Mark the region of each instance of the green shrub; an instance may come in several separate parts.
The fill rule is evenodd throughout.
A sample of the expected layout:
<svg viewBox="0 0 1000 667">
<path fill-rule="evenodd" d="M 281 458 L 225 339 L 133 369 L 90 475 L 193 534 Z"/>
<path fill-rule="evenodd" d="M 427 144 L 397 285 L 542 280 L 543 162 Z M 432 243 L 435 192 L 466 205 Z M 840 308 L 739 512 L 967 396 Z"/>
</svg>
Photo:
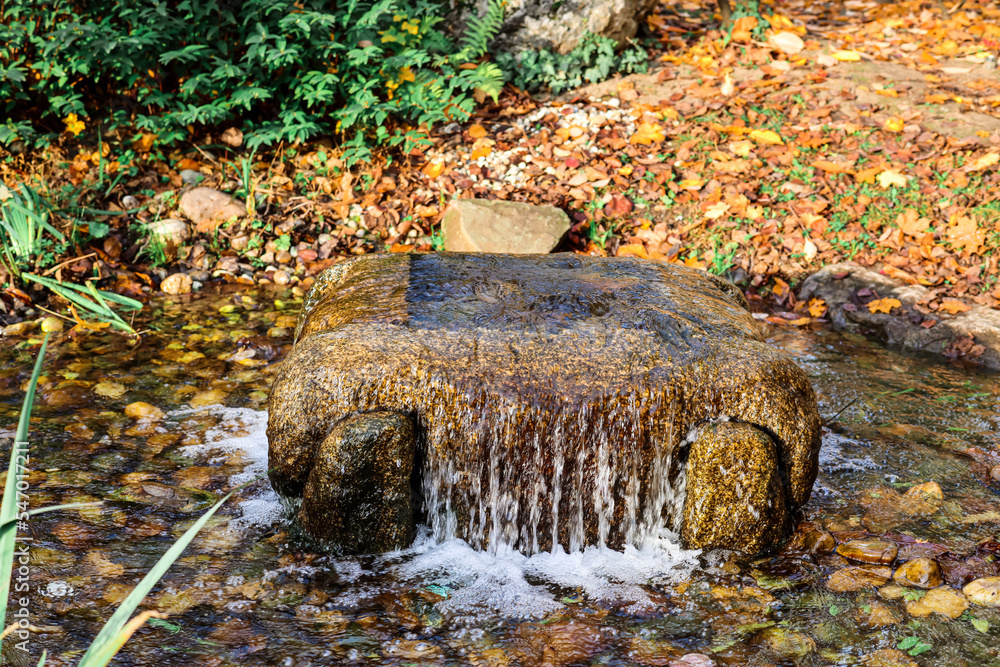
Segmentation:
<svg viewBox="0 0 1000 667">
<path fill-rule="evenodd" d="M 633 44 L 616 54 L 616 41 L 594 34 L 587 34 L 573 50 L 565 54 L 560 54 L 551 50 L 525 50 L 518 54 L 502 53 L 496 57 L 497 65 L 503 70 L 506 80 L 521 89 L 531 92 L 547 89 L 556 95 L 587 83 L 594 83 L 605 80 L 614 73 L 646 72 L 648 56 L 646 51 Z"/>
<path fill-rule="evenodd" d="M 106 130 L 121 128 L 156 135 L 157 144 L 170 145 L 202 128 L 241 123 L 250 149 L 280 141 L 301 141 L 317 135 L 340 133 L 355 159 L 366 157 L 373 144 L 409 146 L 420 140 L 419 127 L 469 117 L 476 94 L 496 97 L 503 83 L 498 67 L 481 59 L 502 18 L 502 0 L 491 0 L 487 17 L 472 21 L 457 45 L 439 29 L 444 5 L 434 0 L 353 0 L 331 3 L 314 0 L 173 1 L 151 0 L 0 0 L 0 105 L 8 122 L 0 127 L 0 144 L 19 139 L 38 144 L 65 130 L 77 134 L 100 120 Z"/>
</svg>

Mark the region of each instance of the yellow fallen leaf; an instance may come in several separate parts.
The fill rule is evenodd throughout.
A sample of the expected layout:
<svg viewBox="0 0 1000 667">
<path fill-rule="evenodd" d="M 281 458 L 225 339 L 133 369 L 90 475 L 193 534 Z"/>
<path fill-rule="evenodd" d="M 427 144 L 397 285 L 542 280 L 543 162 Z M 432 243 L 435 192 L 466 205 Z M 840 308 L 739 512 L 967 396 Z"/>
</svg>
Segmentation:
<svg viewBox="0 0 1000 667">
<path fill-rule="evenodd" d="M 723 201 L 720 201 L 707 207 L 704 212 L 705 217 L 712 220 L 720 218 L 724 216 L 728 213 L 730 207 L 729 204 Z"/>
<path fill-rule="evenodd" d="M 747 157 L 753 148 L 753 143 L 747 140 L 733 141 L 729 145 L 730 150 L 739 157 Z"/>
<path fill-rule="evenodd" d="M 874 91 L 876 94 L 888 97 L 896 98 L 900 97 L 898 91 L 894 89 L 879 89 Z"/>
<path fill-rule="evenodd" d="M 892 186 L 905 187 L 908 181 L 906 177 L 896 170 L 890 169 L 882 172 L 878 175 L 877 179 L 882 187 L 886 189 Z"/>
<path fill-rule="evenodd" d="M 689 267 L 704 270 L 707 265 L 704 261 L 699 260 L 698 258 L 693 256 L 689 256 L 684 260 L 684 264 Z"/>
<path fill-rule="evenodd" d="M 996 153 L 988 153 L 988 154 L 981 156 L 965 167 L 965 171 L 971 172 L 984 170 L 1000 162 L 1000 154 Z"/>
<path fill-rule="evenodd" d="M 821 317 L 826 313 L 828 308 L 824 299 L 814 298 L 809 301 L 808 310 L 811 316 L 815 318 Z"/>
<path fill-rule="evenodd" d="M 841 50 L 832 54 L 832 57 L 837 60 L 843 62 L 855 62 L 861 60 L 861 56 L 858 52 L 851 50 Z"/>
<path fill-rule="evenodd" d="M 986 231 L 979 228 L 978 223 L 971 217 L 953 214 L 946 232 L 947 239 L 953 248 L 962 250 L 971 253 L 976 253 L 986 240 Z"/>
<path fill-rule="evenodd" d="M 478 124 L 475 124 L 469 127 L 467 131 L 470 137 L 474 139 L 479 139 L 487 136 L 487 130 L 483 126 Z"/>
<path fill-rule="evenodd" d="M 701 189 L 705 185 L 705 181 L 701 179 L 685 179 L 677 183 L 681 189 L 696 191 Z"/>
<path fill-rule="evenodd" d="M 784 143 L 781 137 L 776 132 L 769 130 L 753 130 L 748 135 L 751 140 L 757 143 L 765 145 L 781 145 Z"/>
<path fill-rule="evenodd" d="M 939 311 L 943 311 L 953 314 L 967 311 L 971 309 L 970 306 L 956 299 L 943 299 L 939 307 Z"/>
<path fill-rule="evenodd" d="M 757 220 L 763 217 L 765 211 L 763 207 L 759 205 L 751 205 L 746 208 L 745 217 L 750 220 L 753 221 Z"/>
<path fill-rule="evenodd" d="M 892 298 L 884 298 L 868 302 L 867 307 L 871 313 L 890 313 L 892 309 L 900 307 L 902 305 L 899 300 Z"/>
<path fill-rule="evenodd" d="M 630 138 L 630 143 L 635 144 L 648 145 L 653 143 L 662 141 L 665 137 L 664 128 L 656 123 L 643 122 L 639 126 L 634 134 Z"/>
<path fill-rule="evenodd" d="M 889 132 L 898 133 L 903 131 L 905 123 L 902 119 L 896 116 L 888 118 L 882 128 Z"/>
</svg>

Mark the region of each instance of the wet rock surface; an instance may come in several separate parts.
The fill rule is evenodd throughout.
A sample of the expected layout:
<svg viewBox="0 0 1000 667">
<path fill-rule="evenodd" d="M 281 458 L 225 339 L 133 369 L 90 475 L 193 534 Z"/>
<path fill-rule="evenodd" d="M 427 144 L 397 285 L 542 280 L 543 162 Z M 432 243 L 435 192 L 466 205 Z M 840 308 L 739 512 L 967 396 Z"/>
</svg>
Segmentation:
<svg viewBox="0 0 1000 667">
<path fill-rule="evenodd" d="M 296 497 L 308 483 L 313 462 L 328 432 L 345 416 L 378 410 L 413 416 L 420 429 L 421 487 L 428 522 L 438 537 L 459 536 L 478 547 L 501 542 L 528 552 L 550 549 L 555 542 L 572 551 L 588 543 L 621 546 L 665 528 L 680 528 L 685 437 L 694 426 L 721 420 L 753 426 L 770 436 L 733 426 L 718 426 L 742 443 L 729 453 L 725 447 L 691 447 L 685 469 L 699 471 L 702 461 L 719 472 L 720 461 L 729 455 L 745 469 L 728 471 L 730 494 L 708 493 L 698 471 L 691 475 L 693 492 L 703 504 L 683 509 L 690 536 L 703 546 L 764 547 L 782 533 L 787 515 L 808 499 L 816 469 L 819 419 L 809 381 L 783 354 L 763 342 L 738 290 L 701 272 L 666 263 L 570 256 L 486 256 L 447 254 L 363 257 L 339 264 L 322 276 L 306 300 L 295 346 L 276 379 L 270 401 L 269 434 L 272 484 L 282 493 Z M 725 530 L 695 526 L 727 513 L 736 512 Z M 758 516 L 746 508 L 752 498 Z"/>
<path fill-rule="evenodd" d="M 642 21 L 655 4 L 649 0 L 571 0 L 567 2 L 551 2 L 544 0 L 512 0 L 506 4 L 506 17 L 495 46 L 512 50 L 516 52 L 528 48 L 532 49 L 547 48 L 563 53 L 571 51 L 587 33 L 601 35 L 622 42 L 635 36 Z"/>
</svg>

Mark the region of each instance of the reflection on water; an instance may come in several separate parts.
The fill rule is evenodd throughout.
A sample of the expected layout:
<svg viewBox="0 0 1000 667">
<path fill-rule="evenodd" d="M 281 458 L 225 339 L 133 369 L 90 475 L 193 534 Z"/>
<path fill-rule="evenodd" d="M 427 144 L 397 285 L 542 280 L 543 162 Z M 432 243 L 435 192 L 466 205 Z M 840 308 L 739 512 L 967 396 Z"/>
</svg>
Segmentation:
<svg viewBox="0 0 1000 667">
<path fill-rule="evenodd" d="M 1000 610 L 973 606 L 953 620 L 939 613 L 919 616 L 920 591 L 867 588 L 833 593 L 824 582 L 850 563 L 835 553 L 809 552 L 823 530 L 840 542 L 873 535 L 891 539 L 904 555 L 930 555 L 939 561 L 947 584 L 999 572 L 1000 488 L 989 473 L 1000 461 L 999 377 L 926 358 L 905 356 L 851 335 L 773 330 L 772 341 L 795 357 L 813 378 L 825 416 L 848 406 L 824 436 L 819 480 L 796 535 L 784 550 L 763 560 L 684 552 L 667 541 L 617 555 L 598 550 L 554 555 L 482 554 L 457 541 L 434 545 L 424 536 L 409 550 L 377 557 L 344 558 L 318 553 L 283 518 L 283 509 L 265 483 L 252 484 L 207 527 L 146 601 L 171 615 L 167 621 L 140 630 L 118 658 L 121 665 L 324 665 L 328 664 L 667 665 L 685 655 L 701 654 L 717 664 L 1000 665 Z M 137 346 L 110 335 L 56 340 L 50 354 L 33 423 L 29 497 L 33 507 L 101 498 L 105 505 L 32 518 L 32 651 L 50 650 L 55 665 L 73 664 L 105 619 L 172 541 L 226 490 L 265 472 L 265 398 L 274 369 L 290 343 L 296 303 L 274 305 L 275 294 L 258 294 L 250 304 L 223 296 L 158 305 L 147 334 Z M 0 436 L 8 444 L 33 353 L 8 345 L 0 355 Z M 125 405 L 143 401 L 164 412 L 141 420 L 124 415 Z M 909 489 L 936 481 L 942 497 L 919 496 Z"/>
</svg>

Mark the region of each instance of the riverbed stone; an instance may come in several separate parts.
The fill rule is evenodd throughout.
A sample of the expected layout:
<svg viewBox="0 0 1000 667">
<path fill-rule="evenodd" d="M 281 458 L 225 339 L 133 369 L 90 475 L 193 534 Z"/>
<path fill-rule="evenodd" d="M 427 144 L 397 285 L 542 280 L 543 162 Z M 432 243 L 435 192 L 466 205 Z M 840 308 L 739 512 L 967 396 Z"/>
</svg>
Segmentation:
<svg viewBox="0 0 1000 667">
<path fill-rule="evenodd" d="M 876 588 L 882 586 L 889 580 L 892 573 L 891 569 L 886 567 L 849 566 L 833 573 L 826 582 L 826 588 L 834 592 L 850 592 L 862 590 L 868 588 Z"/>
<path fill-rule="evenodd" d="M 994 369 L 1000 369 L 1000 310 L 976 305 L 964 312 L 952 315 L 939 312 L 933 314 L 934 326 L 924 327 L 925 315 L 914 307 L 928 294 L 928 288 L 917 284 L 908 284 L 852 262 L 842 262 L 822 268 L 804 281 L 799 293 L 801 299 L 820 298 L 827 302 L 827 316 L 837 328 L 873 332 L 890 344 L 935 354 L 960 355 Z M 899 300 L 901 305 L 888 313 L 872 312 L 856 297 L 863 288 L 871 291 L 871 298 L 891 298 Z"/>
<path fill-rule="evenodd" d="M 450 203 L 444 214 L 440 226 L 445 250 L 459 252 L 510 253 L 516 254 L 547 253 L 553 250 L 570 228 L 570 220 L 565 212 L 553 206 L 478 199 L 459 199 Z"/>
<path fill-rule="evenodd" d="M 767 434 L 753 426 L 735 422 L 720 422 L 703 427 L 691 447 L 688 460 L 682 538 L 691 549 L 725 542 L 726 536 L 741 535 L 742 549 L 749 552 L 757 552 L 778 541 L 786 529 L 788 515 L 780 473 L 780 463 L 776 446 Z M 744 501 L 735 506 L 726 499 L 740 497 Z M 768 521 L 761 521 L 762 516 L 770 517 Z"/>
<path fill-rule="evenodd" d="M 416 439 L 412 421 L 403 415 L 383 411 L 351 416 L 337 423 L 317 451 L 310 476 L 304 490 L 299 516 L 302 525 L 315 537 L 331 542 L 350 554 L 407 547 L 415 536 L 414 509 L 411 480 L 416 449 Z"/>
<path fill-rule="evenodd" d="M 899 585 L 927 589 L 935 588 L 941 585 L 942 581 L 941 569 L 936 561 L 929 558 L 916 558 L 905 563 L 897 569 L 893 576 L 893 580 Z"/>
<path fill-rule="evenodd" d="M 971 581 L 963 589 L 963 593 L 972 603 L 983 606 L 1000 607 L 1000 577 L 986 577 Z"/>
<path fill-rule="evenodd" d="M 894 543 L 873 539 L 865 539 L 863 540 L 853 540 L 840 545 L 836 549 L 837 553 L 850 560 L 867 563 L 891 564 L 895 559 L 898 553 L 898 548 Z"/>
<path fill-rule="evenodd" d="M 918 600 L 907 600 L 905 604 L 907 613 L 915 617 L 926 617 L 935 613 L 953 620 L 958 618 L 969 606 L 969 602 L 962 593 L 948 586 L 943 586 L 930 590 Z"/>
<path fill-rule="evenodd" d="M 289 498 L 301 497 L 319 460 L 335 460 L 346 451 L 330 433 L 343 419 L 381 411 L 412 418 L 416 431 L 414 484 L 421 493 L 421 509 L 436 537 L 460 537 L 478 549 L 496 541 L 528 553 L 549 550 L 557 543 L 569 551 L 594 543 L 620 548 L 647 533 L 670 528 L 683 534 L 685 519 L 697 523 L 702 515 L 721 517 L 728 511 L 747 520 L 728 524 L 740 532 L 720 530 L 702 546 L 753 550 L 782 534 L 789 516 L 808 499 L 817 469 L 820 420 L 808 377 L 782 353 L 767 344 L 737 288 L 698 270 L 663 262 L 570 255 L 513 255 L 414 253 L 359 257 L 339 263 L 320 276 L 305 299 L 293 349 L 280 365 L 270 396 L 268 432 L 270 479 L 276 491 Z M 334 508 L 339 502 L 331 484 L 318 485 L 299 516 L 308 529 L 321 529 L 339 510 L 312 517 L 328 491 Z M 747 468 L 725 472 L 729 493 L 701 493 L 726 455 Z M 687 437 L 714 423 L 713 438 L 731 435 L 738 444 L 703 445 Z M 377 487 L 382 482 L 344 473 L 343 487 Z M 685 470 L 703 506 L 685 505 Z M 752 526 L 746 498 L 763 504 Z M 714 473 L 699 475 L 702 463 Z"/>
<path fill-rule="evenodd" d="M 232 219 L 244 217 L 247 213 L 245 205 L 228 194 L 209 187 L 195 187 L 185 192 L 181 196 L 178 203 L 178 209 L 180 213 L 194 224 L 197 232 L 207 234 Z"/>
</svg>

